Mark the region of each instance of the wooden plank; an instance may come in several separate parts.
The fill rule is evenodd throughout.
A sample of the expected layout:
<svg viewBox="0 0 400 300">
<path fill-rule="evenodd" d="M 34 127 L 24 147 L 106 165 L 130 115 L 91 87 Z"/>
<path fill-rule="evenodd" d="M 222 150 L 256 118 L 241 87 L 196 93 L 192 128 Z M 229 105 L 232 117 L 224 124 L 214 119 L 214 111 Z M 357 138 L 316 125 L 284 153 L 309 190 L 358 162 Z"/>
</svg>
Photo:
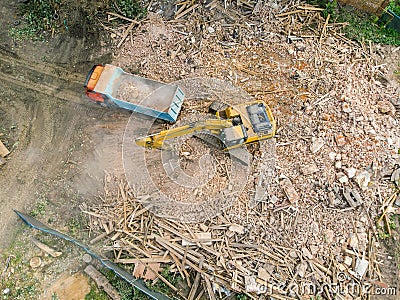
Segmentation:
<svg viewBox="0 0 400 300">
<path fill-rule="evenodd" d="M 312 11 L 324 11 L 324 9 L 323 8 L 319 8 L 310 6 L 299 6 L 296 8 L 300 9 Z"/>
<path fill-rule="evenodd" d="M 110 283 L 107 278 L 91 265 L 89 265 L 84 269 L 85 273 L 89 276 L 96 282 L 97 286 L 102 288 L 113 300 L 120 300 L 121 298 L 117 291 Z"/>
<path fill-rule="evenodd" d="M 90 242 L 88 243 L 93 244 L 99 241 L 107 236 L 107 233 L 105 232 L 97 236 L 91 240 L 90 241 Z"/>
<path fill-rule="evenodd" d="M 194 4 L 196 5 L 193 5 L 181 13 L 175 16 L 175 20 L 182 18 L 184 16 L 199 6 L 199 4 Z"/>
<path fill-rule="evenodd" d="M 133 28 L 137 23 L 136 21 L 133 21 L 126 30 L 123 34 L 121 39 L 117 46 L 117 48 L 120 48 L 121 46 L 124 42 L 126 38 Z"/>
<path fill-rule="evenodd" d="M 109 219 L 105 216 L 103 216 L 93 212 L 82 210 L 83 213 L 87 214 L 100 219 L 107 220 Z"/>
<path fill-rule="evenodd" d="M 195 300 L 200 300 L 204 294 L 204 289 L 202 289 L 198 295 Z"/>
<path fill-rule="evenodd" d="M 119 18 L 130 22 L 135 24 L 139 24 L 141 23 L 137 21 L 126 17 L 113 12 L 107 12 L 108 15 L 111 15 Z"/>
<path fill-rule="evenodd" d="M 143 255 L 149 258 L 151 258 L 151 255 L 145 251 L 143 250 L 138 246 L 132 243 L 126 239 L 121 239 L 121 241 L 140 252 Z"/>
<path fill-rule="evenodd" d="M 185 240 L 190 243 L 196 244 L 199 247 L 216 256 L 219 257 L 221 256 L 221 253 L 216 252 L 205 244 L 203 243 L 207 241 L 203 241 L 199 239 L 194 239 L 185 235 L 184 235 L 178 231 L 166 225 L 159 221 L 155 221 L 155 224 L 172 233 L 179 237 L 183 240 Z M 219 239 L 210 239 L 209 242 L 222 241 Z M 199 255 L 195 252 L 191 254 L 197 255 Z"/>
<path fill-rule="evenodd" d="M 0 140 L 0 156 L 4 158 L 5 157 L 10 153 L 10 152 L 4 145 Z"/>
<path fill-rule="evenodd" d="M 55 258 L 61 256 L 62 254 L 62 252 L 57 251 L 54 249 L 41 242 L 36 239 L 32 237 L 31 240 L 35 245 L 48 254 Z"/>
<path fill-rule="evenodd" d="M 160 245 L 164 247 L 172 253 L 177 257 L 181 259 L 183 259 L 183 254 L 182 254 L 175 250 L 175 246 L 168 242 L 165 242 L 165 240 L 161 239 L 156 240 Z M 204 271 L 199 268 L 198 267 L 199 261 L 198 259 L 197 264 L 192 263 L 191 261 L 187 261 L 186 264 L 188 265 L 196 271 L 202 273 L 204 273 Z M 208 264 L 207 267 L 210 267 Z"/>
<path fill-rule="evenodd" d="M 285 17 L 290 15 L 295 14 L 302 12 L 302 10 L 296 10 L 288 12 L 275 15 L 275 17 Z"/>
<path fill-rule="evenodd" d="M 206 245 L 212 245 L 212 243 L 211 232 L 202 232 L 198 233 L 194 233 L 194 234 L 196 238 L 191 240 L 194 242 L 189 241 L 185 239 L 182 239 L 182 246 L 192 246 L 197 245 L 194 243 L 200 242 L 205 244 Z"/>
<path fill-rule="evenodd" d="M 139 259 L 138 261 L 135 265 L 133 273 L 133 276 L 137 278 L 142 278 L 145 271 L 145 266 L 146 268 L 145 264 L 141 263 Z"/>
<path fill-rule="evenodd" d="M 147 263 L 170 263 L 171 261 L 171 259 L 167 257 L 158 256 L 156 257 L 150 257 L 138 259 L 134 258 L 124 258 L 115 260 L 115 263 L 130 264 L 135 264 L 140 261 L 140 262 Z"/>
<path fill-rule="evenodd" d="M 184 254 L 185 250 L 180 246 L 176 244 L 174 244 L 168 241 L 164 238 L 159 236 L 155 236 L 155 238 L 156 242 L 160 242 L 164 244 L 170 245 L 171 247 L 177 251 L 182 254 Z M 196 262 L 196 264 L 199 264 L 200 259 L 205 257 L 203 255 L 192 250 L 188 250 L 187 253 L 188 253 L 187 256 L 192 260 Z"/>
<path fill-rule="evenodd" d="M 204 279 L 204 280 L 206 284 L 206 288 L 210 299 L 212 300 L 216 300 L 216 296 L 212 288 L 211 282 L 210 282 L 209 278 L 205 276 Z"/>
<path fill-rule="evenodd" d="M 199 286 L 201 275 L 201 273 L 197 272 L 194 282 L 189 294 L 188 299 L 189 300 L 193 300 L 196 294 L 197 290 Z M 202 269 L 203 261 L 205 260 L 201 259 L 200 263 L 199 268 Z"/>
<path fill-rule="evenodd" d="M 150 263 L 146 265 L 146 271 L 143 277 L 143 279 L 149 280 L 153 280 L 157 278 L 158 277 L 157 275 L 162 269 L 160 265 L 160 263 L 156 262 L 158 263 Z"/>
<path fill-rule="evenodd" d="M 134 213 L 132 218 L 136 218 L 147 211 L 153 207 L 153 204 L 150 204 L 146 206 L 140 210 Z"/>
<path fill-rule="evenodd" d="M 326 28 L 327 26 L 331 15 L 329 13 L 328 15 L 325 22 L 322 30 L 320 36 L 319 43 L 321 44 L 323 38 L 326 32 Z"/>
<path fill-rule="evenodd" d="M 176 256 L 171 252 L 169 252 L 167 251 L 172 258 L 177 268 L 183 279 L 185 279 L 189 287 L 191 287 L 190 277 L 187 271 L 186 270 L 181 264 Z"/>
</svg>

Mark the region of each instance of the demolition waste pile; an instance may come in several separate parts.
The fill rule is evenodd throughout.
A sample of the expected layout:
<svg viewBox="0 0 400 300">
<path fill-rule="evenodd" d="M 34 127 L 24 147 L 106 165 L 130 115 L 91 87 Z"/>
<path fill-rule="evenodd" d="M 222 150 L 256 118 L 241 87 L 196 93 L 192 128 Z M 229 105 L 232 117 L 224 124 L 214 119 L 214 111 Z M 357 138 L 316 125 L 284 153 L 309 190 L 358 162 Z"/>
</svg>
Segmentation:
<svg viewBox="0 0 400 300">
<path fill-rule="evenodd" d="M 400 208 L 400 89 L 398 76 L 392 66 L 400 61 L 400 47 L 350 40 L 344 33 L 348 23 L 335 20 L 334 12 L 299 1 L 212 1 L 187 1 L 175 4 L 173 13 L 158 2 L 150 3 L 146 17 L 133 19 L 109 11 L 99 24 L 114 47 L 110 64 L 152 80 L 122 83 L 118 92 L 86 84 L 88 96 L 107 110 L 117 106 L 135 111 L 128 118 L 119 149 L 122 160 L 122 171 L 104 170 L 101 193 L 92 197 L 96 200 L 79 203 L 80 215 L 87 219 L 84 237 L 91 252 L 116 264 L 150 289 L 162 285 L 166 296 L 181 299 L 291 299 L 370 299 L 372 291 L 384 293 L 391 299 L 399 292 L 398 245 L 398 216 Z M 266 125 L 270 132 L 257 131 L 257 140 L 250 144 L 250 129 L 240 131 L 246 119 Z M 103 288 L 113 300 L 122 298 L 108 282 Z M 247 104 L 239 119 L 229 116 L 236 107 Z M 164 138 L 161 149 L 150 148 L 150 139 Z M 208 140 L 210 136 L 224 139 L 225 144 L 218 148 Z M 153 105 L 160 96 L 168 95 L 163 104 Z M 387 240 L 393 240 L 395 245 L 391 250 L 385 246 Z M 164 295 L 152 294 L 153 299 L 163 299 Z M 261 110 L 253 114 L 254 104 Z M 218 102 L 222 109 L 212 109 Z M 237 144 L 226 144 L 229 138 Z M 164 113 L 157 119 L 157 111 Z M 111 97 L 98 96 L 108 93 Z"/>
</svg>

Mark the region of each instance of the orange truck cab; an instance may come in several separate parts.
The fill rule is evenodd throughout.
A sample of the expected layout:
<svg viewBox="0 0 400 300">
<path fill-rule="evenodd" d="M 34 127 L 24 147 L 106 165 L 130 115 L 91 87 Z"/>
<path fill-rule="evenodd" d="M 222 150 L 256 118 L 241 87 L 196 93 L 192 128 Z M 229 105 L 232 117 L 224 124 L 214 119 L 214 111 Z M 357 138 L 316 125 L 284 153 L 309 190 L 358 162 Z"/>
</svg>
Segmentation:
<svg viewBox="0 0 400 300">
<path fill-rule="evenodd" d="M 101 93 L 95 92 L 94 91 L 96 85 L 104 68 L 102 65 L 94 65 L 90 71 L 86 79 L 85 85 L 84 86 L 86 89 L 86 94 L 89 98 L 91 100 L 95 102 L 102 103 L 104 103 L 104 97 Z"/>
</svg>

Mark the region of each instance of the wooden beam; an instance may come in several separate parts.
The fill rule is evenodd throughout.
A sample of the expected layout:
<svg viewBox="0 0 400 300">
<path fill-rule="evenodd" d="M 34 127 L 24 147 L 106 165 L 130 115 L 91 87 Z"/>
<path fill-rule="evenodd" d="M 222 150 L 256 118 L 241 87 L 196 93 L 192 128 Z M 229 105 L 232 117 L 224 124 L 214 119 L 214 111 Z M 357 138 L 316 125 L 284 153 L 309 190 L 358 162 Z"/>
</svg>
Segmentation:
<svg viewBox="0 0 400 300">
<path fill-rule="evenodd" d="M 4 145 L 0 140 L 0 156 L 4 158 L 5 157 L 10 153 L 10 152 Z"/>
</svg>

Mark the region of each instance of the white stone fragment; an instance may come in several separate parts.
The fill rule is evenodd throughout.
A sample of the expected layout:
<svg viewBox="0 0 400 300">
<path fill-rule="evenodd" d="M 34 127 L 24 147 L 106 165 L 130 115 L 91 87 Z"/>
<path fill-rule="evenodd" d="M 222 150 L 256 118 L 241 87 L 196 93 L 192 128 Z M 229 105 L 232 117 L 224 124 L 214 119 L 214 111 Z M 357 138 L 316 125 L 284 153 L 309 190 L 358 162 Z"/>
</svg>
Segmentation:
<svg viewBox="0 0 400 300">
<path fill-rule="evenodd" d="M 313 154 L 314 154 L 320 151 L 322 147 L 323 147 L 325 143 L 323 139 L 321 138 L 319 138 L 314 141 L 313 142 L 310 146 L 310 149 Z"/>
<path fill-rule="evenodd" d="M 371 179 L 371 176 L 369 172 L 364 170 L 365 171 L 360 172 L 355 178 L 356 183 L 358 184 L 360 188 L 364 191 L 368 188 L 368 185 Z"/>
<path fill-rule="evenodd" d="M 348 266 L 351 266 L 352 262 L 352 258 L 349 256 L 345 256 L 344 260 L 344 264 Z"/>
<path fill-rule="evenodd" d="M 329 155 L 329 159 L 332 161 L 334 161 L 336 157 L 336 153 L 334 152 L 330 152 Z"/>
<path fill-rule="evenodd" d="M 357 169 L 356 169 L 352 167 L 351 167 L 347 169 L 346 172 L 349 179 L 350 177 L 350 179 L 354 177 L 357 172 Z"/>
<path fill-rule="evenodd" d="M 348 177 L 345 175 L 339 178 L 339 182 L 343 184 L 348 182 Z"/>
</svg>

